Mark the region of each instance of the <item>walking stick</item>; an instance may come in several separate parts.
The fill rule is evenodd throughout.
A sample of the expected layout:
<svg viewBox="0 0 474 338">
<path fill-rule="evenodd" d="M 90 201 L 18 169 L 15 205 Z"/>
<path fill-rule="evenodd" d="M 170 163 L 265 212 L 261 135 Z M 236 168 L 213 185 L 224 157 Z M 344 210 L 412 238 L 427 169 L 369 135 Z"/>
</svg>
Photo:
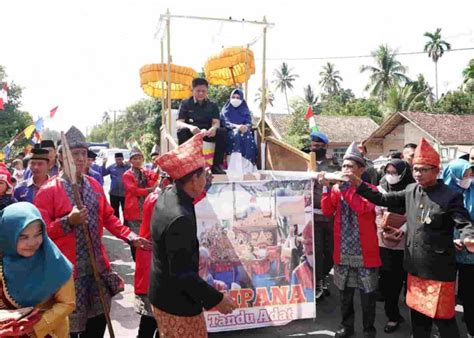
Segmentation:
<svg viewBox="0 0 474 338">
<path fill-rule="evenodd" d="M 110 316 L 110 310 L 105 300 L 104 286 L 97 267 L 95 254 L 93 248 L 88 226 L 87 224 L 80 224 L 79 226 L 81 229 L 86 240 L 88 255 L 92 268 L 94 277 L 99 293 L 100 302 L 104 311 L 110 338 L 114 338 L 115 337 Z M 82 209 L 83 207 L 82 201 L 78 190 L 77 183 L 76 168 L 64 132 L 61 132 L 61 140 L 63 159 L 63 169 L 65 174 L 71 181 L 74 198 L 75 203 L 78 209 Z"/>
</svg>

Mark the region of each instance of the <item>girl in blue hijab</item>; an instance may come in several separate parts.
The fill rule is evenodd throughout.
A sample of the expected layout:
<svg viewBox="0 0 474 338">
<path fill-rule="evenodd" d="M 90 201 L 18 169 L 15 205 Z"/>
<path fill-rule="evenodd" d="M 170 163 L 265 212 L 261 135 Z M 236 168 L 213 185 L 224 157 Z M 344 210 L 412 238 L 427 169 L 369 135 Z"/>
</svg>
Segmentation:
<svg viewBox="0 0 474 338">
<path fill-rule="evenodd" d="M 45 225 L 38 210 L 33 204 L 26 202 L 18 202 L 7 207 L 0 212 L 0 311 L 29 308 L 38 308 L 41 313 L 41 318 L 32 328 L 32 333 L 39 337 L 51 336 L 65 338 L 69 335 L 69 323 L 67 317 L 75 309 L 75 301 L 74 284 L 72 276 L 72 265 L 63 255 L 47 235 Z"/>
<path fill-rule="evenodd" d="M 244 98 L 243 91 L 236 89 L 232 91 L 229 99 L 224 106 L 221 112 L 221 124 L 226 127 L 228 131 L 227 153 L 230 157 L 228 164 L 228 170 L 239 172 L 243 174 L 256 171 L 257 149 L 252 130 L 252 123 L 251 114 Z"/>
<path fill-rule="evenodd" d="M 458 268 L 458 294 L 463 304 L 465 321 L 469 335 L 474 337 L 474 253 L 470 253 L 464 248 L 459 239 L 459 232 L 455 229 L 455 240 L 457 252 L 456 257 Z M 464 204 L 470 215 L 472 220 L 474 220 L 474 185 L 472 181 L 472 164 L 465 160 L 461 159 L 457 159 L 449 163 L 443 172 L 443 177 L 444 183 L 454 190 L 460 193 L 464 196 Z"/>
</svg>

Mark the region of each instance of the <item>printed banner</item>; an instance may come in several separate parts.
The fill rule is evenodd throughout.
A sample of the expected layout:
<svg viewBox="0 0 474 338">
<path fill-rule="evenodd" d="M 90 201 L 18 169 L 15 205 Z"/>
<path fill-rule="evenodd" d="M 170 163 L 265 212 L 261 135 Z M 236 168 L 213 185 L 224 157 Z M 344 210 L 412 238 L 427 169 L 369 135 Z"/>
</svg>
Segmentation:
<svg viewBox="0 0 474 338">
<path fill-rule="evenodd" d="M 226 182 L 213 183 L 205 198 L 196 205 L 196 211 L 200 249 L 199 275 L 215 288 L 230 295 L 238 305 L 238 309 L 228 315 L 223 315 L 214 310 L 208 311 L 205 315 L 209 332 L 236 330 L 268 326 L 283 325 L 297 319 L 312 318 L 316 316 L 314 297 L 313 219 L 312 212 L 312 184 L 310 179 L 283 178 L 262 181 Z"/>
</svg>

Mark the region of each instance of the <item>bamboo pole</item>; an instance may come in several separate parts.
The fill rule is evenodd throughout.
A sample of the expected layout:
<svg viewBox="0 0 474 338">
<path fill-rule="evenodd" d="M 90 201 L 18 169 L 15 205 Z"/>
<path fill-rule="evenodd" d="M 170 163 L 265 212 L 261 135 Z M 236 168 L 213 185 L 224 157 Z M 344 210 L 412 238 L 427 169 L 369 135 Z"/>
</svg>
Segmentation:
<svg viewBox="0 0 474 338">
<path fill-rule="evenodd" d="M 110 337 L 111 338 L 115 337 L 110 316 L 110 310 L 105 298 L 105 288 L 97 267 L 96 259 L 88 226 L 87 224 L 81 224 L 77 226 L 81 229 L 86 240 L 87 250 L 93 273 L 95 283 L 96 283 L 99 293 L 99 300 L 103 309 Z M 63 160 L 63 169 L 66 176 L 70 179 L 75 203 L 78 209 L 81 210 L 83 206 L 80 194 L 77 185 L 77 179 L 75 165 L 64 132 L 61 132 L 61 137 Z"/>
<path fill-rule="evenodd" d="M 164 83 L 165 85 L 164 76 L 164 51 L 163 38 L 161 38 L 161 44 L 160 42 L 161 48 L 161 84 L 162 88 L 161 93 L 161 108 L 162 126 L 165 126 L 166 121 L 165 112 L 166 114 L 165 103 L 165 92 Z"/>
<path fill-rule="evenodd" d="M 167 11 L 167 19 L 166 23 L 167 35 L 167 96 L 168 122 L 167 120 L 168 126 L 168 131 L 171 136 L 172 133 L 172 126 L 171 119 L 172 121 L 171 102 L 171 63 L 170 40 L 170 12 L 168 8 Z"/>
<path fill-rule="evenodd" d="M 265 25 L 263 29 L 263 54 L 262 71 L 261 104 L 261 142 L 260 146 L 261 150 L 261 170 L 265 170 L 266 158 L 266 154 L 265 131 L 265 127 L 266 123 L 265 122 L 266 100 L 266 41 L 267 25 Z M 262 22 L 266 23 L 266 17 L 264 17 Z"/>
<path fill-rule="evenodd" d="M 249 75 L 248 77 L 249 69 L 249 50 L 250 46 L 251 45 L 247 44 L 246 51 L 246 55 L 245 74 L 245 91 L 244 93 L 245 101 L 248 101 L 248 83 Z"/>
<path fill-rule="evenodd" d="M 262 82 L 261 91 L 262 89 L 261 98 L 261 139 L 263 143 L 265 139 L 265 122 L 266 100 L 266 40 L 267 26 L 265 25 L 263 29 L 263 53 L 262 76 Z M 266 17 L 264 17 L 262 22 L 266 22 Z"/>
</svg>

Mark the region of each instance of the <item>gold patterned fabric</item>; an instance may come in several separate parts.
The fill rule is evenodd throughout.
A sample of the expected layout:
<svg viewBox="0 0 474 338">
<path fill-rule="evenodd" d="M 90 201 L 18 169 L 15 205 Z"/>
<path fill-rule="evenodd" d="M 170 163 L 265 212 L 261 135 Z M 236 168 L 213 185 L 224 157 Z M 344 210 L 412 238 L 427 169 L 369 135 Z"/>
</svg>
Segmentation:
<svg viewBox="0 0 474 338">
<path fill-rule="evenodd" d="M 430 280 L 425 279 L 408 274 L 407 285 L 407 292 L 406 301 L 408 306 L 413 309 L 431 318 L 444 319 L 452 319 L 455 315 L 455 282 L 446 282 Z"/>
<path fill-rule="evenodd" d="M 157 321 L 160 334 L 160 338 L 206 338 L 208 337 L 206 324 L 203 312 L 196 316 L 186 317 L 173 315 L 160 310 L 152 306 L 153 315 Z"/>
</svg>

